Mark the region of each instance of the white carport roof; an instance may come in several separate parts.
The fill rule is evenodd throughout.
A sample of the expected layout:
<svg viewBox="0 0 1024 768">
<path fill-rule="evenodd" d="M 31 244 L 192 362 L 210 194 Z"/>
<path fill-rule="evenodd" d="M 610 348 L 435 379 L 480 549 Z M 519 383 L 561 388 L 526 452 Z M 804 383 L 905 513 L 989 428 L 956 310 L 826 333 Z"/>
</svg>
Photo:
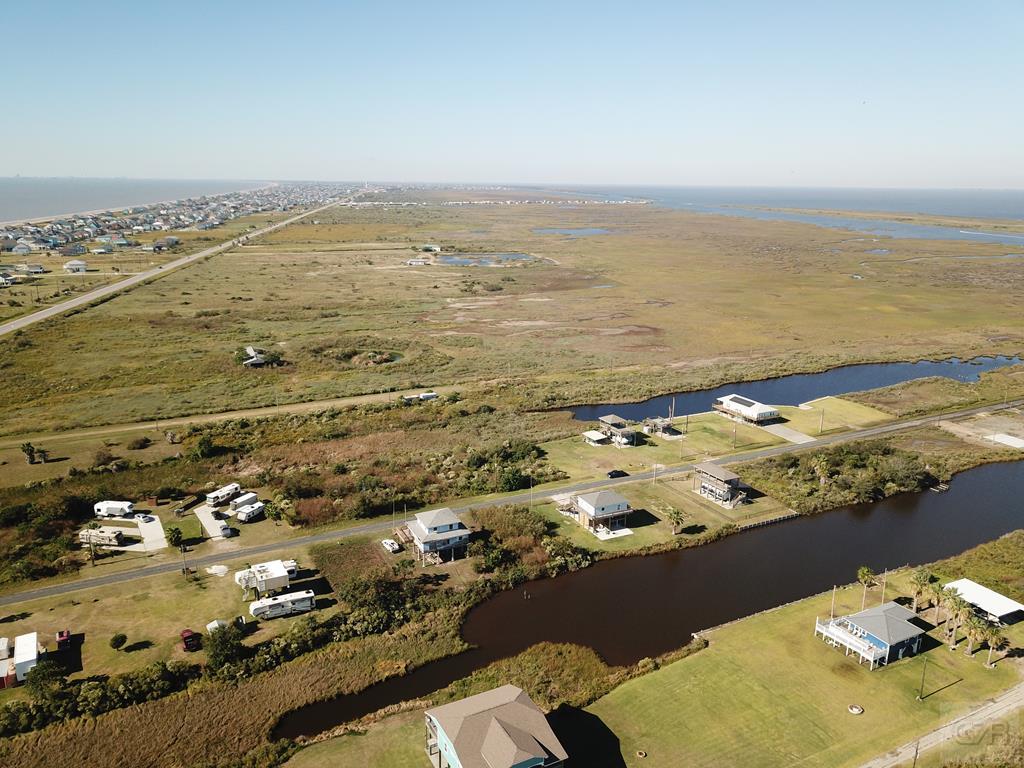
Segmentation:
<svg viewBox="0 0 1024 768">
<path fill-rule="evenodd" d="M 583 437 L 591 441 L 596 442 L 600 442 L 608 439 L 606 435 L 600 431 L 594 430 L 588 430 L 583 433 Z"/>
<path fill-rule="evenodd" d="M 1020 611 L 1024 611 L 1024 605 L 994 591 L 969 579 L 964 578 L 947 583 L 945 587 L 949 589 L 955 589 L 964 600 L 979 608 L 992 616 L 1001 617 Z"/>
</svg>

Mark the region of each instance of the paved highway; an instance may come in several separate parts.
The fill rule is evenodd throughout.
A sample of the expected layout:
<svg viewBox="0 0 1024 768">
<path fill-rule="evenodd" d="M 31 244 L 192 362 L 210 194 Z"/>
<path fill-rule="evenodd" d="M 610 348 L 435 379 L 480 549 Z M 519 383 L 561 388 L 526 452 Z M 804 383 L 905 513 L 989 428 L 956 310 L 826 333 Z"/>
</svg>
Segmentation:
<svg viewBox="0 0 1024 768">
<path fill-rule="evenodd" d="M 123 280 L 97 288 L 44 309 L 8 321 L 0 324 L 0 336 L 7 334 L 108 296 L 118 293 L 136 285 L 161 276 L 181 267 L 236 246 L 237 239 L 232 239 L 221 244 L 177 259 L 168 263 L 131 276 Z M 258 237 L 336 205 L 339 201 L 332 202 L 256 231 L 243 235 L 247 238 Z"/>
<path fill-rule="evenodd" d="M 876 437 L 949 419 L 960 418 L 1024 405 L 1024 399 L 998 405 L 980 406 L 944 414 L 903 420 L 875 427 L 822 437 L 811 443 L 782 445 L 731 455 L 719 463 L 737 463 L 820 447 L 846 441 Z M 367 534 L 382 533 L 393 529 L 392 519 L 384 519 L 343 529 L 327 531 L 257 546 L 245 547 L 232 551 L 188 558 L 189 567 L 198 568 L 233 560 L 316 543 L 327 542 Z M 100 586 L 119 584 L 146 577 L 179 571 L 181 564 L 175 561 L 110 574 L 21 591 L 0 596 L 0 606 L 13 605 L 35 599 L 65 594 Z M 560 494 L 582 492 L 645 480 L 653 480 L 655 473 L 651 470 L 615 480 L 601 479 L 573 483 L 504 495 L 481 502 L 452 506 L 454 512 L 461 514 L 476 508 L 505 504 L 527 503 Z M 658 477 L 678 475 L 692 469 L 692 463 L 658 469 Z"/>
</svg>

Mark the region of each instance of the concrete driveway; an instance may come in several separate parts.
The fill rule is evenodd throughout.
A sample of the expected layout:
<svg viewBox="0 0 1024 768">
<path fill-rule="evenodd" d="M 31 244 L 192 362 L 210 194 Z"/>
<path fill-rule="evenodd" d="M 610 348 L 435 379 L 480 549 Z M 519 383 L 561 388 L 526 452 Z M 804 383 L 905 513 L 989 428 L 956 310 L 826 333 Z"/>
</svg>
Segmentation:
<svg viewBox="0 0 1024 768">
<path fill-rule="evenodd" d="M 212 506 L 204 503 L 195 508 L 194 512 L 196 516 L 200 521 L 208 538 L 212 539 L 221 540 L 225 538 L 220 534 L 221 526 L 224 521 L 218 518 L 217 513 L 228 515 L 227 510 L 221 512 Z"/>
<path fill-rule="evenodd" d="M 124 528 L 129 536 L 134 536 L 135 532 L 130 529 L 135 525 L 142 540 L 136 543 L 123 546 L 104 547 L 107 549 L 119 551 L 148 553 L 169 547 L 160 517 L 153 515 L 145 515 L 152 518 L 152 522 L 145 522 L 140 519 L 141 515 L 136 517 L 128 518 L 122 517 L 109 519 L 109 522 L 117 523 L 119 527 Z"/>
</svg>

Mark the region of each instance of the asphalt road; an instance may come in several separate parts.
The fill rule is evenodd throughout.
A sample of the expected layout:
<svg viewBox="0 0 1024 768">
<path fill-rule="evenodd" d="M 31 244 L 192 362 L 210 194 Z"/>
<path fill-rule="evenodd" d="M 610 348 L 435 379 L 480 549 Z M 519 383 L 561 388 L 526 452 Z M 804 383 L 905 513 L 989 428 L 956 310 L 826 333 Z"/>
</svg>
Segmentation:
<svg viewBox="0 0 1024 768">
<path fill-rule="evenodd" d="M 962 418 L 1024 405 L 1022 399 L 999 405 L 980 406 L 944 414 L 910 419 L 850 432 L 821 437 L 810 443 L 781 445 L 733 455 L 717 462 L 723 464 L 744 462 L 859 439 L 876 437 L 949 419 Z M 328 531 L 220 553 L 188 558 L 188 567 L 197 568 L 217 564 L 226 560 L 259 555 L 291 547 L 300 547 L 316 543 L 328 542 L 366 534 L 382 533 L 393 529 L 392 519 L 386 519 L 338 530 Z M 180 571 L 181 563 L 174 561 L 85 579 L 26 590 L 0 596 L 0 606 L 12 605 L 40 598 L 56 596 L 100 586 L 119 584 L 150 576 Z M 558 494 L 576 493 L 617 486 L 627 483 L 654 479 L 655 471 L 651 470 L 612 480 L 604 479 L 577 482 L 533 491 L 523 491 L 480 502 L 451 507 L 459 515 L 473 509 L 504 504 L 518 504 L 545 499 Z M 669 477 L 692 470 L 693 464 L 689 463 L 656 470 L 659 477 Z"/>
<path fill-rule="evenodd" d="M 0 324 L 0 336 L 7 334 L 88 304 L 101 298 L 112 295 L 144 282 L 161 276 L 181 267 L 236 246 L 236 238 L 221 244 L 177 259 L 168 263 L 131 276 L 123 280 L 97 288 L 44 309 L 8 321 Z M 251 233 L 246 233 L 245 237 L 254 238 L 288 225 L 337 204 L 337 200 L 325 205 L 308 211 Z"/>
</svg>

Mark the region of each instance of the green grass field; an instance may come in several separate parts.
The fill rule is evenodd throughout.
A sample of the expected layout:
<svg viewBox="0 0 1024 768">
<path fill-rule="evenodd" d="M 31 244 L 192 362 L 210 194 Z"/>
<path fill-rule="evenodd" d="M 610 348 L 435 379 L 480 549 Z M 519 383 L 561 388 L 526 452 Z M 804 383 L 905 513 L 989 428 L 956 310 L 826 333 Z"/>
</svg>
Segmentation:
<svg viewBox="0 0 1024 768">
<path fill-rule="evenodd" d="M 534 406 L 596 397 L 634 399 L 650 393 L 869 359 L 903 359 L 936 354 L 1017 351 L 1022 332 L 1009 287 L 1016 277 L 1006 262 L 954 261 L 939 265 L 910 257 L 956 250 L 962 245 L 929 241 L 894 241 L 892 257 L 863 264 L 867 243 L 836 238 L 836 232 L 806 225 L 704 216 L 646 206 L 591 206 L 570 211 L 548 206 L 341 209 L 324 212 L 321 224 L 296 224 L 79 313 L 26 330 L 18 342 L 0 343 L 0 359 L 11 394 L 0 407 L 6 434 L 191 414 L 365 393 L 408 386 L 471 382 L 502 375 L 524 382 L 516 396 Z M 538 259 L 510 268 L 406 267 L 412 246 L 431 241 L 463 251 L 523 251 Z M 292 365 L 269 372 L 241 372 L 230 359 L 234 349 L 249 343 L 281 350 Z M 351 365 L 343 354 L 348 349 L 395 352 L 401 360 L 385 366 Z M 612 230 L 610 235 L 575 239 L 534 233 L 544 226 L 596 226 Z M 738 269 L 772 270 L 772 286 L 732 279 Z M 996 254 L 1001 246 L 977 245 L 975 251 Z"/>
<path fill-rule="evenodd" d="M 800 407 L 788 406 L 779 406 L 780 415 L 786 420 L 786 426 L 813 437 L 823 434 L 828 434 L 877 425 L 892 420 L 892 415 L 853 401 L 837 397 L 825 397 L 804 404 Z"/>
<path fill-rule="evenodd" d="M 686 436 L 669 440 L 656 436 L 645 436 L 641 445 L 620 448 L 610 445 L 590 446 L 579 435 L 542 444 L 550 462 L 574 479 L 599 477 L 612 469 L 621 469 L 632 473 L 650 470 L 655 463 L 663 466 L 704 460 L 710 458 L 780 444 L 784 441 L 759 428 L 734 422 L 714 412 L 708 412 L 674 420 L 674 424 Z M 594 425 L 580 423 L 580 434 Z"/>
<path fill-rule="evenodd" d="M 813 636 L 813 618 L 828 615 L 831 595 L 822 595 L 709 632 L 710 647 L 694 656 L 627 683 L 587 708 L 619 738 L 623 758 L 627 766 L 748 766 L 752 768 L 799 765 L 829 767 L 854 766 L 952 718 L 957 713 L 1015 683 L 1020 677 L 1014 663 L 1005 660 L 986 670 L 984 650 L 967 659 L 962 646 L 954 653 L 941 644 L 929 651 L 924 702 L 916 701 L 923 663 L 921 656 L 871 672 Z M 860 610 L 861 589 L 848 587 L 839 593 L 837 613 Z M 864 706 L 864 715 L 852 716 L 846 711 L 849 704 Z M 1024 628 L 1017 627 L 1013 634 L 1015 645 L 1024 640 Z M 635 758 L 638 750 L 647 751 L 647 759 Z"/>
<path fill-rule="evenodd" d="M 376 768 L 410 768 L 418 766 L 426 767 L 430 764 L 424 749 L 424 718 L 422 712 L 415 711 L 386 719 L 370 726 L 365 732 L 347 735 L 341 738 L 324 741 L 302 750 L 286 763 L 287 768 L 340 768 L 350 766 L 372 766 Z"/>
</svg>

